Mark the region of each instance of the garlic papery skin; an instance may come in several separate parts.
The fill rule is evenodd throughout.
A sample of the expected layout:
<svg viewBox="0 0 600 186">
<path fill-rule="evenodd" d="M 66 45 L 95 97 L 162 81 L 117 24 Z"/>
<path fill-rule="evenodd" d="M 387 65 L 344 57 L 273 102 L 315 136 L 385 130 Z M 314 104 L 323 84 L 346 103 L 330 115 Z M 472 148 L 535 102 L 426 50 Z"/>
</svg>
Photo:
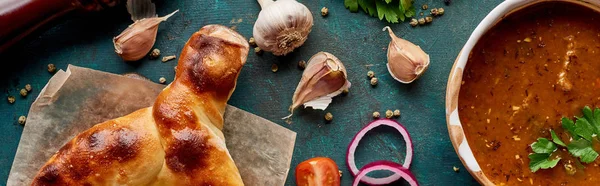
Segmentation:
<svg viewBox="0 0 600 186">
<path fill-rule="evenodd" d="M 178 11 L 178 9 L 172 13 L 168 15 L 161 17 L 144 18 L 136 21 L 120 34 L 113 39 L 113 43 L 115 48 L 115 52 L 123 59 L 126 61 L 136 61 L 144 57 L 152 48 L 155 42 L 158 29 L 158 25 L 162 22 L 166 20 Z"/>
<path fill-rule="evenodd" d="M 258 0 L 258 1 L 262 8 L 254 25 L 253 30 L 253 36 L 257 45 L 263 50 L 271 52 L 275 55 L 279 56 L 288 54 L 303 44 L 311 31 L 313 24 L 313 16 L 307 7 L 295 0 L 279 0 L 275 1 L 271 0 Z"/>
<path fill-rule="evenodd" d="M 408 84 L 419 78 L 423 73 L 427 70 L 430 63 L 430 58 L 428 54 L 423 51 L 420 47 L 406 40 L 396 37 L 391 28 L 387 27 L 384 27 L 383 31 L 387 30 L 392 40 L 389 44 L 387 54 L 388 61 L 387 66 L 389 72 L 393 78 L 402 83 Z"/>
<path fill-rule="evenodd" d="M 351 84 L 348 80 L 346 70 L 342 62 L 338 58 L 331 54 L 326 52 L 319 52 L 310 58 L 307 66 L 302 75 L 302 77 L 294 93 L 290 110 L 291 114 L 283 119 L 287 119 L 291 117 L 294 109 L 302 105 L 305 107 L 311 107 L 315 109 L 325 110 L 332 101 L 332 98 L 340 94 L 345 90 L 350 88 Z"/>
</svg>

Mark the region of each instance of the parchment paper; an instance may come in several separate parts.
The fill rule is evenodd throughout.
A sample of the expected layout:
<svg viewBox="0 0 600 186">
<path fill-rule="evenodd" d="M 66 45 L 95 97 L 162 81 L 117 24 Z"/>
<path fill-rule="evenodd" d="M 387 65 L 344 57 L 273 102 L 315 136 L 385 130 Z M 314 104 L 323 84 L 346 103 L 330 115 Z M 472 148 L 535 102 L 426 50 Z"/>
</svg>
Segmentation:
<svg viewBox="0 0 600 186">
<path fill-rule="evenodd" d="M 141 108 L 151 106 L 157 96 L 165 86 L 151 82 L 70 65 L 66 71 L 59 71 L 50 80 L 31 107 L 20 141 L 7 183 L 8 186 L 29 185 L 41 166 L 62 146 L 76 135 L 98 123 L 125 115 Z M 227 147 L 235 162 L 246 185 L 253 186 L 267 186 L 284 185 L 289 170 L 295 141 L 296 133 L 267 120 L 229 105 L 225 113 L 224 135 Z"/>
</svg>

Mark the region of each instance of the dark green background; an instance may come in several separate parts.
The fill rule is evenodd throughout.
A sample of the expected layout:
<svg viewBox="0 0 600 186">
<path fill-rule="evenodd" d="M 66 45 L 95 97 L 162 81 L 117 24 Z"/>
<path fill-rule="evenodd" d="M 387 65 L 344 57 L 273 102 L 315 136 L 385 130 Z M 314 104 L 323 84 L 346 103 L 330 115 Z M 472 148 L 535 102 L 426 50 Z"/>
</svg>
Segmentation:
<svg viewBox="0 0 600 186">
<path fill-rule="evenodd" d="M 427 4 L 431 7 L 443 7 L 446 11 L 445 15 L 435 19 L 431 25 L 412 28 L 406 23 L 390 25 L 396 34 L 421 46 L 431 57 L 431 64 L 428 71 L 418 80 L 406 86 L 392 79 L 386 69 L 386 49 L 390 39 L 387 33 L 380 30 L 389 24 L 362 13 L 350 13 L 344 6 L 342 0 L 299 0 L 313 12 L 314 24 L 312 32 L 304 45 L 288 56 L 276 57 L 267 53 L 257 57 L 252 51 L 238 81 L 238 87 L 228 103 L 270 120 L 298 133 L 290 171 L 286 185 L 295 185 L 294 168 L 300 162 L 315 156 L 325 156 L 333 158 L 343 172 L 342 185 L 350 185 L 352 180 L 345 161 L 347 145 L 355 134 L 370 121 L 372 112 L 377 111 L 383 113 L 388 109 L 400 109 L 403 115 L 399 120 L 411 133 L 414 144 L 414 156 L 411 168 L 421 185 L 473 185 L 477 183 L 463 167 L 450 143 L 446 127 L 444 101 L 447 78 L 455 58 L 470 34 L 487 13 L 502 0 L 454 0 L 450 6 L 445 6 L 442 0 L 414 0 L 419 14 L 421 4 Z M 112 38 L 117 35 L 131 23 L 124 5 L 110 10 L 90 15 L 74 15 L 56 21 L 53 27 L 43 29 L 0 56 L 0 89 L 2 93 L 0 107 L 0 185 L 6 182 L 23 127 L 16 122 L 20 115 L 26 115 L 31 104 L 52 75 L 46 71 L 48 63 L 53 63 L 62 70 L 71 64 L 114 73 L 137 72 L 157 82 L 160 77 L 173 78 L 176 60 L 165 63 L 155 60 L 144 59 L 134 64 L 126 64 L 114 53 Z M 181 11 L 160 26 L 155 46 L 161 50 L 163 55 L 178 55 L 191 34 L 206 24 L 221 24 L 235 27 L 244 37 L 251 38 L 253 25 L 260 10 L 258 3 L 253 0 L 187 0 L 183 1 L 158 1 L 158 15 L 165 15 L 177 9 Z M 326 112 L 300 108 L 293 117 L 293 124 L 286 124 L 281 118 L 289 114 L 288 108 L 302 71 L 297 68 L 297 61 L 306 60 L 319 51 L 334 53 L 345 65 L 352 85 L 349 95 L 335 98 L 327 111 L 333 113 L 334 121 L 328 124 L 324 123 L 323 116 Z M 360 145 L 357 153 L 359 166 L 375 160 L 384 159 L 398 161 L 404 160 L 405 142 L 392 129 L 383 127 L 369 134 Z M 366 76 L 368 70 L 374 71 L 379 79 L 378 87 L 372 88 Z M 33 87 L 33 92 L 25 98 L 19 97 L 19 89 L 29 82 Z M 328 7 L 330 14 L 327 18 L 320 17 L 320 9 L 324 6 Z M 17 96 L 17 102 L 11 105 L 5 100 L 8 95 Z M 270 68 L 273 63 L 279 65 L 279 72 L 273 73 Z M 459 173 L 453 172 L 453 165 L 460 168 Z"/>
</svg>

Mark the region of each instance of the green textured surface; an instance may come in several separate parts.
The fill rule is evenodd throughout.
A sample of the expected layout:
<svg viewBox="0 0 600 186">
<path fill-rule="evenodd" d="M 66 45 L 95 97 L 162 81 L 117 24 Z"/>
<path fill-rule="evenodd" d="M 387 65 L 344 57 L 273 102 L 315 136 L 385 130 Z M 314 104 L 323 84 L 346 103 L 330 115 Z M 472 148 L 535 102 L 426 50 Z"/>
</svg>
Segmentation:
<svg viewBox="0 0 600 186">
<path fill-rule="evenodd" d="M 400 109 L 403 115 L 399 120 L 411 133 L 414 144 L 414 156 L 411 168 L 421 185 L 473 185 L 477 183 L 464 168 L 454 151 L 449 139 L 445 119 L 444 101 L 447 78 L 455 58 L 475 27 L 491 9 L 502 0 L 454 0 L 450 6 L 445 6 L 442 0 L 416 0 L 416 7 L 426 3 L 431 7 L 445 7 L 446 13 L 428 26 L 412 28 L 406 23 L 391 25 L 396 34 L 421 46 L 431 57 L 431 64 L 428 71 L 420 79 L 409 85 L 399 83 L 392 79 L 386 69 L 386 48 L 390 40 L 386 32 L 380 30 L 388 24 L 363 13 L 350 13 L 340 0 L 301 0 L 313 13 L 315 23 L 307 42 L 295 52 L 285 57 L 276 57 L 269 54 L 258 56 L 251 52 L 238 81 L 238 87 L 228 103 L 275 122 L 298 133 L 295 149 L 290 171 L 286 185 L 295 185 L 294 168 L 299 162 L 315 156 L 325 156 L 333 158 L 343 172 L 342 185 L 350 185 L 352 180 L 345 161 L 346 149 L 354 134 L 370 121 L 373 110 L 383 113 L 388 109 Z M 6 182 L 23 127 L 16 123 L 18 116 L 27 114 L 30 105 L 51 76 L 46 70 L 47 63 L 54 63 L 59 69 L 64 69 L 70 64 L 116 73 L 137 72 L 157 82 L 160 77 L 173 78 L 176 60 L 165 63 L 155 60 L 144 59 L 135 64 L 126 64 L 113 52 L 112 37 L 117 35 L 131 23 L 125 8 L 121 7 L 88 16 L 74 16 L 59 20 L 57 24 L 20 43 L 10 51 L 0 55 L 0 88 L 2 95 L 0 108 L 0 186 Z M 163 55 L 178 55 L 190 35 L 205 24 L 220 24 L 236 27 L 241 34 L 249 38 L 260 8 L 254 0 L 235 2 L 231 0 L 218 0 L 200 1 L 187 0 L 183 1 L 159 1 L 157 5 L 159 15 L 165 15 L 177 9 L 181 11 L 161 25 L 155 46 L 161 50 Z M 349 95 L 336 97 L 328 109 L 334 116 L 334 122 L 324 124 L 323 115 L 327 112 L 308 109 L 298 110 L 293 117 L 293 124 L 287 124 L 279 118 L 287 115 L 293 92 L 303 72 L 296 67 L 298 61 L 307 60 L 318 51 L 327 51 L 337 56 L 346 65 L 352 86 Z M 381 128 L 370 133 L 359 146 L 357 157 L 359 166 L 378 159 L 403 161 L 405 149 L 403 139 L 390 128 Z M 367 70 L 373 70 L 379 79 L 379 85 L 372 89 L 366 76 Z M 33 92 L 25 98 L 21 98 L 18 92 L 27 82 L 33 86 Z M 327 18 L 320 17 L 320 9 L 324 6 L 329 7 L 330 13 Z M 11 105 L 5 101 L 8 94 L 17 97 L 17 102 Z M 273 73 L 269 67 L 274 63 L 279 64 L 279 72 Z M 453 165 L 462 169 L 457 173 L 452 170 Z"/>
</svg>

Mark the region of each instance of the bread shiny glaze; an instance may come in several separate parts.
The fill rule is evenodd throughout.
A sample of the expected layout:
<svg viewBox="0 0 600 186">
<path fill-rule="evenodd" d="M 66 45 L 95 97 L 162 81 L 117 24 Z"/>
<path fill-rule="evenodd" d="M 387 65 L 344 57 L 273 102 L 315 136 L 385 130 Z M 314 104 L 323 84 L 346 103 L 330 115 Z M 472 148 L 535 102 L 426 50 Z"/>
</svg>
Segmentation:
<svg viewBox="0 0 600 186">
<path fill-rule="evenodd" d="M 76 136 L 59 150 L 40 170 L 31 185 L 214 185 L 243 185 L 240 175 L 226 147 L 222 131 L 223 125 L 223 116 L 227 102 L 235 88 L 238 75 L 246 60 L 249 48 L 245 38 L 227 27 L 216 25 L 208 25 L 193 34 L 184 47 L 179 61 L 175 80 L 160 93 L 152 107 L 142 109 L 125 116 L 98 124 Z"/>
</svg>

